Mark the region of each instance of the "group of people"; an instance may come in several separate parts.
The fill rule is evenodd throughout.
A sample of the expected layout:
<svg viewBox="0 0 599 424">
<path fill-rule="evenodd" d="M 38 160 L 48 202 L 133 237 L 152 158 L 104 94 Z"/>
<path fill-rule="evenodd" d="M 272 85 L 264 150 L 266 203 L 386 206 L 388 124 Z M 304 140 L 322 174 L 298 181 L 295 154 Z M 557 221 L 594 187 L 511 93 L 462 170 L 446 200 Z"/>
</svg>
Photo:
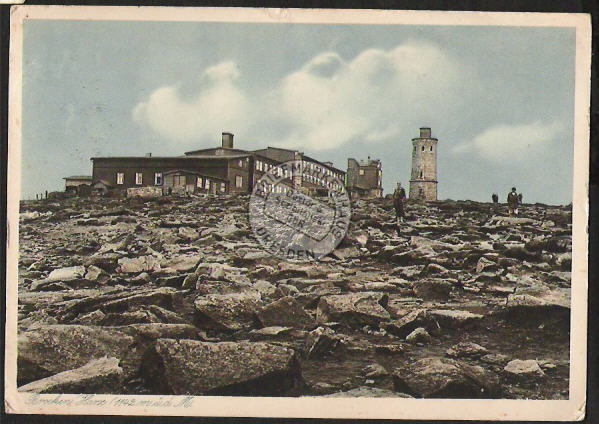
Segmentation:
<svg viewBox="0 0 599 424">
<path fill-rule="evenodd" d="M 404 222 L 405 217 L 404 206 L 404 201 L 406 198 L 406 192 L 399 181 L 393 195 L 393 203 L 395 211 L 397 223 Z M 518 215 L 519 206 L 522 204 L 522 193 L 518 194 L 516 187 L 512 187 L 511 191 L 508 194 L 507 199 L 508 211 L 509 215 Z M 499 198 L 497 194 L 493 192 L 492 199 L 493 203 L 498 203 Z"/>
</svg>

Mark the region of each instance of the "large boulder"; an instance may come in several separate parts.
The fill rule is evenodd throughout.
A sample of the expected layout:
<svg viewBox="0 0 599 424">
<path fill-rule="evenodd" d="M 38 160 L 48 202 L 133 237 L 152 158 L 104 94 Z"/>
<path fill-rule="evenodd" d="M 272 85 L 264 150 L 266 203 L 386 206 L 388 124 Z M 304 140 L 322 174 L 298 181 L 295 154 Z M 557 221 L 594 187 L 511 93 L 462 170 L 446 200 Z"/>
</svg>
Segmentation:
<svg viewBox="0 0 599 424">
<path fill-rule="evenodd" d="M 406 337 L 406 341 L 409 343 L 414 344 L 421 343 L 425 343 L 431 340 L 431 337 L 425 328 L 419 327 L 418 327 L 407 336 Z"/>
<path fill-rule="evenodd" d="M 509 362 L 504 368 L 504 374 L 511 379 L 517 381 L 534 381 L 545 377 L 545 374 L 536 360 L 524 360 L 516 359 Z"/>
<path fill-rule="evenodd" d="M 307 335 L 305 342 L 305 352 L 307 357 L 320 357 L 328 355 L 338 346 L 341 341 L 341 337 L 336 334 L 333 330 L 327 327 L 318 327 Z"/>
<path fill-rule="evenodd" d="M 58 373 L 46 378 L 32 382 L 18 388 L 19 392 L 44 394 L 49 393 L 100 394 L 104 393 L 108 394 L 117 392 L 121 389 L 123 372 L 119 365 L 119 359 L 113 357 L 109 358 L 93 359 L 82 367 Z"/>
<path fill-rule="evenodd" d="M 156 257 L 150 255 L 146 256 L 142 256 L 135 258 L 120 258 L 118 261 L 119 266 L 117 271 L 121 273 L 130 273 L 153 272 L 160 271 L 161 267 L 160 262 Z"/>
<path fill-rule="evenodd" d="M 489 352 L 486 348 L 478 344 L 471 342 L 461 342 L 446 350 L 446 355 L 453 358 L 468 357 L 480 357 L 485 355 Z"/>
<path fill-rule="evenodd" d="M 288 296 L 280 299 L 267 305 L 257 312 L 256 314 L 262 325 L 266 327 L 271 326 L 282 326 L 310 330 L 316 327 L 316 323 L 312 317 L 294 298 Z"/>
<path fill-rule="evenodd" d="M 415 293 L 419 298 L 425 300 L 433 300 L 444 301 L 448 300 L 453 287 L 452 283 L 439 279 L 425 279 L 415 282 L 413 289 Z"/>
<path fill-rule="evenodd" d="M 483 256 L 477 262 L 476 268 L 476 272 L 479 274 L 485 272 L 493 272 L 499 270 L 497 263 Z"/>
<path fill-rule="evenodd" d="M 219 294 L 214 294 L 198 297 L 195 301 L 195 308 L 199 326 L 210 329 L 233 331 L 252 328 L 255 323 L 255 311 L 259 310 L 263 304 L 260 293 L 256 291 L 246 291 L 241 293 Z"/>
<path fill-rule="evenodd" d="M 390 319 L 390 314 L 383 306 L 387 304 L 388 299 L 388 295 L 380 293 L 367 292 L 325 296 L 321 298 L 317 306 L 316 319 L 319 324 L 323 324 L 329 322 L 342 322 L 349 325 L 378 325 L 379 321 L 384 321 Z"/>
<path fill-rule="evenodd" d="M 460 310 L 449 310 L 437 309 L 435 310 L 430 310 L 429 313 L 441 327 L 450 328 L 458 328 L 462 326 L 479 322 L 485 317 L 480 314 L 476 314 L 468 311 Z"/>
<path fill-rule="evenodd" d="M 134 338 L 119 331 L 83 325 L 46 325 L 20 334 L 18 338 L 18 376 L 17 374 L 19 384 L 27 383 L 47 377 L 54 374 L 84 366 L 91 360 L 106 357 L 115 357 L 119 359 L 126 373 L 132 371 L 132 364 L 123 360 L 136 354 L 132 350 L 134 343 Z"/>
<path fill-rule="evenodd" d="M 430 357 L 411 362 L 407 362 L 393 373 L 394 390 L 422 398 L 458 398 L 462 399 L 485 398 L 495 398 L 500 396 L 498 381 L 496 377 L 478 366 L 472 366 L 452 359 Z"/>
<path fill-rule="evenodd" d="M 398 319 L 390 321 L 385 327 L 386 331 L 398 337 L 405 338 L 416 329 L 420 327 L 424 328 L 429 332 L 436 333 L 439 329 L 439 325 L 433 316 L 432 316 L 426 311 L 422 309 L 415 309 Z"/>
<path fill-rule="evenodd" d="M 147 369 L 145 373 L 154 383 L 162 389 L 160 393 L 168 393 L 178 395 L 211 395 L 280 396 L 292 394 L 298 389 L 301 383 L 301 372 L 293 350 L 288 348 L 261 342 L 225 342 L 213 343 L 188 340 L 158 339 L 155 353 L 160 364 L 156 369 Z M 146 361 L 151 367 L 152 361 Z"/>
<path fill-rule="evenodd" d="M 45 282 L 68 281 L 84 278 L 86 271 L 85 266 L 74 266 L 72 267 L 68 267 L 56 269 L 50 272 L 50 273 L 45 280 Z"/>
</svg>

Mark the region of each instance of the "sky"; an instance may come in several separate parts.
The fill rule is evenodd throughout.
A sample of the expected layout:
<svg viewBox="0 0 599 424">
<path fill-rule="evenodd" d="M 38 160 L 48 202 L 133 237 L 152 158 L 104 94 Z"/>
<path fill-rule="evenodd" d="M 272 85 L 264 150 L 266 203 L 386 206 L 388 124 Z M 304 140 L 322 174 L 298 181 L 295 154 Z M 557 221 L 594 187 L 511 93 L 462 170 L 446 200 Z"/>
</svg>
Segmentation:
<svg viewBox="0 0 599 424">
<path fill-rule="evenodd" d="M 189 150 L 220 145 L 221 131 L 234 132 L 235 148 L 252 149 L 274 146 L 296 149 L 322 161 L 330 160 L 340 169 L 347 170 L 347 159 L 382 159 L 384 193 L 390 193 L 398 180 L 407 188 L 411 169 L 411 139 L 419 135 L 419 127 L 431 127 L 433 136 L 438 138 L 438 197 L 444 199 L 489 201 L 495 191 L 503 200 L 513 185 L 524 195 L 524 201 L 568 205 L 572 197 L 575 29 L 571 28 L 513 27 L 276 24 L 177 22 L 60 21 L 28 20 L 24 22 L 22 140 L 22 199 L 32 199 L 38 192 L 64 190 L 64 176 L 91 175 L 91 156 L 180 155 Z"/>
</svg>

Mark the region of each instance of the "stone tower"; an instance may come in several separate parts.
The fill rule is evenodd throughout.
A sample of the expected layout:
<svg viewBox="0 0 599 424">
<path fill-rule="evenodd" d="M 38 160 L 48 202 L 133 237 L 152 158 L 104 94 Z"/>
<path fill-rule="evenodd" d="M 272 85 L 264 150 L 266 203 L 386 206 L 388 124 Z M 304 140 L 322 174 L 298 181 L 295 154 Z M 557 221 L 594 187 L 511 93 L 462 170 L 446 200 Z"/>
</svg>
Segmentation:
<svg viewBox="0 0 599 424">
<path fill-rule="evenodd" d="M 414 199 L 428 201 L 433 201 L 437 200 L 437 152 L 437 147 L 438 139 L 431 137 L 431 129 L 423 126 L 420 130 L 420 136 L 412 139 L 413 146 L 412 157 L 412 167 L 409 191 L 409 198 Z"/>
</svg>

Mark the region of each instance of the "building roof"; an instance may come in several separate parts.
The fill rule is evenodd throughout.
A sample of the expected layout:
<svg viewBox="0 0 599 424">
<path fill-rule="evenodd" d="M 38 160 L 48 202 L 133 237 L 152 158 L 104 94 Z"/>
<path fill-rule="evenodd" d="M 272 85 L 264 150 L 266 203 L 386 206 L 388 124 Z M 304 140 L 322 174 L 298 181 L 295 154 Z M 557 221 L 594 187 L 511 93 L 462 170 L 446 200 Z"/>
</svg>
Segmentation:
<svg viewBox="0 0 599 424">
<path fill-rule="evenodd" d="M 220 147 L 214 147 L 194 150 L 192 151 L 184 152 L 185 155 L 195 155 L 199 153 L 213 151 L 223 151 L 230 152 L 233 154 L 249 154 L 249 152 L 245 150 L 241 149 L 233 148 L 222 147 L 218 146 Z M 227 155 L 221 155 L 224 156 L 229 156 Z M 217 155 L 212 155 L 215 156 Z"/>
<path fill-rule="evenodd" d="M 149 157 L 143 156 L 125 156 L 93 157 L 89 160 L 107 159 L 128 160 L 142 160 L 146 161 L 171 159 L 182 160 L 212 159 L 233 159 L 244 158 L 252 155 L 248 153 L 249 154 L 219 155 L 204 155 L 182 156 L 153 156 Z"/>
<path fill-rule="evenodd" d="M 308 160 L 318 164 L 325 167 L 336 171 L 345 174 L 345 171 L 339 169 L 334 166 L 330 165 L 306 155 L 304 153 L 297 150 L 278 147 L 267 146 L 266 148 L 254 150 L 253 153 L 260 154 L 256 152 L 263 152 L 269 150 L 269 149 L 278 150 L 289 152 L 299 152 L 302 156 L 304 160 Z"/>
<path fill-rule="evenodd" d="M 69 180 L 92 180 L 92 176 L 88 176 L 87 175 L 83 176 L 73 176 L 65 177 L 62 179 Z"/>
<path fill-rule="evenodd" d="M 278 163 L 284 163 L 278 160 L 269 157 L 263 153 L 270 149 L 291 152 L 299 152 L 305 160 L 311 161 L 331 170 L 345 174 L 345 171 L 305 155 L 297 150 L 268 146 L 267 148 L 259 149 L 252 151 L 248 151 L 240 149 L 217 147 L 201 149 L 185 152 L 183 156 L 124 156 L 92 157 L 91 160 L 103 160 L 105 159 L 150 161 L 157 160 L 173 159 L 182 160 L 207 159 L 217 160 L 220 159 L 238 159 L 253 156 L 257 156 Z M 227 152 L 227 154 L 198 154 L 198 153 L 214 151 L 221 150 Z"/>
<path fill-rule="evenodd" d="M 334 170 L 343 174 L 347 173 L 346 172 L 333 166 L 329 165 L 305 155 L 303 157 L 306 159 L 319 164 L 327 168 Z"/>
<path fill-rule="evenodd" d="M 369 158 L 365 160 L 363 159 L 359 160 L 359 161 L 353 158 L 348 158 L 348 161 L 352 161 L 356 163 L 358 167 L 376 166 L 381 163 L 380 159 L 373 159 Z"/>
</svg>

